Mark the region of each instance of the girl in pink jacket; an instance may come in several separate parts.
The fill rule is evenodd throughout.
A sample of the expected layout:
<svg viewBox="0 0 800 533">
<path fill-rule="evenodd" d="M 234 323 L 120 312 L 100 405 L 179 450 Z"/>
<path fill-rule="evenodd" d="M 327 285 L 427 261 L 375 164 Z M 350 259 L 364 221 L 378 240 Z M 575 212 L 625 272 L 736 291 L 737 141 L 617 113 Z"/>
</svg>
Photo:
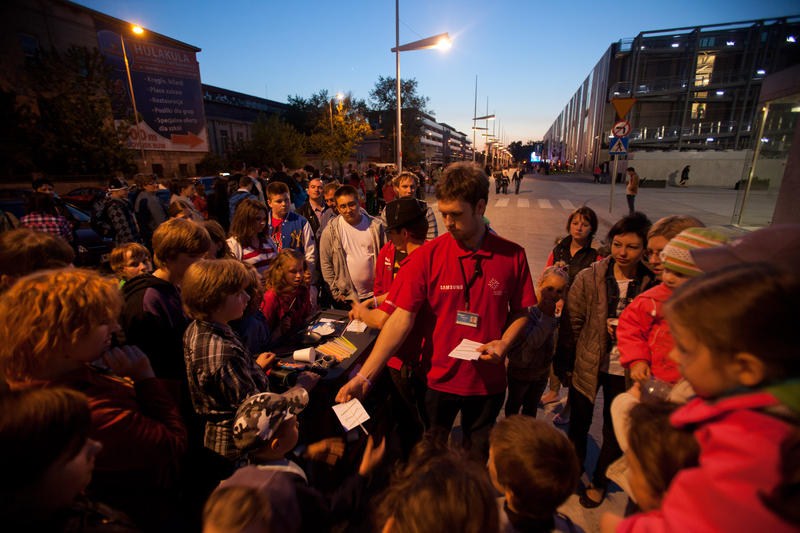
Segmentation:
<svg viewBox="0 0 800 533">
<path fill-rule="evenodd" d="M 670 419 L 672 426 L 692 430 L 700 449 L 699 466 L 680 470 L 669 486 L 659 508 L 624 520 L 607 514 L 602 519 L 602 531 L 632 532 L 707 531 L 733 532 L 756 531 L 782 532 L 797 531 L 800 526 L 796 485 L 800 467 L 796 458 L 800 440 L 800 345 L 796 340 L 796 305 L 800 297 L 800 279 L 764 264 L 736 266 L 694 279 L 677 289 L 664 310 L 675 344 L 672 356 L 698 396 L 673 414 Z"/>
</svg>

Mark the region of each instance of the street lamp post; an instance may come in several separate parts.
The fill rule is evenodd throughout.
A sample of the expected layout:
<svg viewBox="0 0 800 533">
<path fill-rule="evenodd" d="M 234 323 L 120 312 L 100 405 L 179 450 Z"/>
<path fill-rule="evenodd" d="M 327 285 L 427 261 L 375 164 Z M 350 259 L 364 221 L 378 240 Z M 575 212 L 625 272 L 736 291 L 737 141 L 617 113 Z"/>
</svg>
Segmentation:
<svg viewBox="0 0 800 533">
<path fill-rule="evenodd" d="M 120 32 L 120 39 L 127 76 L 136 125 L 137 137 L 139 144 L 140 152 L 144 167 L 145 172 L 147 165 L 144 148 L 140 126 L 139 118 L 134 91 L 132 83 L 132 79 L 130 67 L 123 36 Z M 144 30 L 138 26 L 132 26 L 132 31 L 137 34 L 142 34 Z"/>
<path fill-rule="evenodd" d="M 401 112 L 402 108 L 401 93 L 400 64 L 400 52 L 435 48 L 444 49 L 451 47 L 451 41 L 448 33 L 444 33 L 403 45 L 399 45 L 399 0 L 395 0 L 396 13 L 396 38 L 395 47 L 390 50 L 396 54 L 396 95 L 397 107 L 396 120 L 397 124 L 396 131 L 396 163 L 398 175 L 402 170 L 402 135 Z"/>
</svg>

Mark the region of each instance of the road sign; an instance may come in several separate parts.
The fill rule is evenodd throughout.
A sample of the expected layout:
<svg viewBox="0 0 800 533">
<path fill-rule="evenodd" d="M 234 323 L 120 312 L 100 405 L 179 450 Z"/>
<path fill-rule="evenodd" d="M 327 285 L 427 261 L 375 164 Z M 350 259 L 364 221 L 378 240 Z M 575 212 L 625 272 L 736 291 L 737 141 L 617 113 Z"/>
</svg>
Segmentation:
<svg viewBox="0 0 800 533">
<path fill-rule="evenodd" d="M 623 155 L 627 154 L 628 148 L 628 137 L 620 137 L 614 139 L 611 144 L 609 151 L 609 155 Z"/>
<path fill-rule="evenodd" d="M 615 98 L 611 100 L 611 101 L 616 110 L 617 114 L 620 119 L 624 119 L 630 109 L 634 104 L 637 100 L 634 98 Z"/>
<path fill-rule="evenodd" d="M 612 132 L 613 136 L 618 138 L 627 137 L 631 130 L 631 123 L 625 120 L 623 120 L 614 124 L 612 128 Z"/>
</svg>

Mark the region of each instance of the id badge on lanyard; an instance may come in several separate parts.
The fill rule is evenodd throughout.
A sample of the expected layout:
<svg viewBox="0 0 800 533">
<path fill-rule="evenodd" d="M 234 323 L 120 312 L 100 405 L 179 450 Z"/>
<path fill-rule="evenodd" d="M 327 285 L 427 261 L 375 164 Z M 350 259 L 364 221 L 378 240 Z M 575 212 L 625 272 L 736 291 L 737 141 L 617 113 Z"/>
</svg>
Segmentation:
<svg viewBox="0 0 800 533">
<path fill-rule="evenodd" d="M 456 324 L 476 328 L 478 327 L 480 318 L 479 314 L 470 311 L 470 292 L 471 288 L 475 283 L 478 277 L 482 276 L 482 270 L 481 263 L 482 257 L 475 257 L 475 268 L 471 278 L 467 281 L 462 261 L 463 258 L 459 258 L 459 263 L 464 283 L 465 299 L 465 303 L 466 309 L 457 311 L 456 320 Z"/>
</svg>

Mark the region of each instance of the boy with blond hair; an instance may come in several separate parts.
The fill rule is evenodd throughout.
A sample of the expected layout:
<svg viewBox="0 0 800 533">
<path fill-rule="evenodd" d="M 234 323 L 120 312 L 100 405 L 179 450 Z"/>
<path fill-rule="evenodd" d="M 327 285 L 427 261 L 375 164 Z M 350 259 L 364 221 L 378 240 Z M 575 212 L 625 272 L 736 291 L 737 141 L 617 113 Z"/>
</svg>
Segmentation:
<svg viewBox="0 0 800 533">
<path fill-rule="evenodd" d="M 110 266 L 112 271 L 119 281 L 120 289 L 130 279 L 142 274 L 146 274 L 152 272 L 152 263 L 150 252 L 141 244 L 132 242 L 124 244 L 113 249 L 110 255 Z"/>
</svg>

